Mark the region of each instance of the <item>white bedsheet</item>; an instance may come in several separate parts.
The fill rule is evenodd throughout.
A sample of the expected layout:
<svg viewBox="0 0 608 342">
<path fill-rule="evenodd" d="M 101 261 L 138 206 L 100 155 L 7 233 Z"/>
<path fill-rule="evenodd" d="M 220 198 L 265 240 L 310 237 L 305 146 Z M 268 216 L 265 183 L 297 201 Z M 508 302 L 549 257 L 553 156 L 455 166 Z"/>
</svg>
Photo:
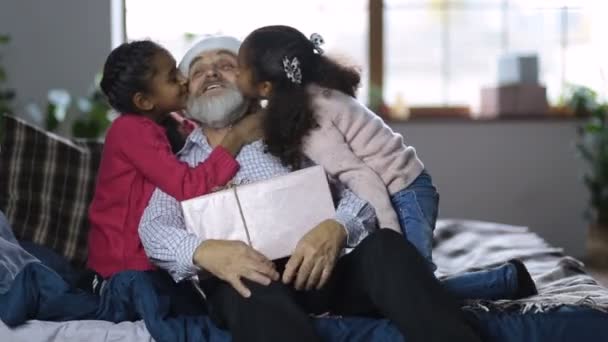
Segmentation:
<svg viewBox="0 0 608 342">
<path fill-rule="evenodd" d="M 99 342 L 149 342 L 154 341 L 145 327 L 144 321 L 113 323 L 104 321 L 88 320 L 60 322 L 53 322 L 32 320 L 14 329 L 10 329 L 0 320 L 0 341 L 5 342 L 62 342 L 66 341 Z"/>
</svg>

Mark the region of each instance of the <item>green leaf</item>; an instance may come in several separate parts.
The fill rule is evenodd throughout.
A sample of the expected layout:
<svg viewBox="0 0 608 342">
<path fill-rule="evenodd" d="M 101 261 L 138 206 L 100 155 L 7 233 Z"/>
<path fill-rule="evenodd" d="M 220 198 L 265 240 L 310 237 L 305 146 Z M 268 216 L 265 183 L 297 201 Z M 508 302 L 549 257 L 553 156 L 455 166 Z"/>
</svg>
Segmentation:
<svg viewBox="0 0 608 342">
<path fill-rule="evenodd" d="M 55 115 L 55 110 L 56 110 L 54 105 L 49 103 L 47 107 L 46 130 L 53 132 L 59 125 L 59 121 Z"/>
<path fill-rule="evenodd" d="M 590 174 L 586 174 L 583 176 L 583 180 L 584 182 L 587 186 L 588 187 L 593 190 L 593 189 L 597 188 L 597 183 Z"/>
<path fill-rule="evenodd" d="M 594 108 L 591 113 L 594 118 L 595 118 L 603 124 L 608 114 L 608 104 L 601 104 Z"/>
<path fill-rule="evenodd" d="M 585 146 L 582 144 L 577 144 L 577 148 L 582 159 L 591 163 L 594 161 L 594 157 L 590 150 Z"/>
<path fill-rule="evenodd" d="M 567 90 L 567 94 L 565 97 L 565 102 L 574 112 L 578 116 L 585 116 L 591 114 L 595 109 L 598 105 L 598 97 L 596 92 L 589 87 L 581 86 L 568 86 Z"/>
<path fill-rule="evenodd" d="M 197 36 L 197 34 L 191 32 L 187 32 L 183 35 L 185 39 L 185 40 L 189 42 L 194 40 Z"/>
<path fill-rule="evenodd" d="M 601 131 L 603 127 L 601 122 L 593 121 L 589 122 L 584 126 L 584 131 L 587 133 L 597 133 Z"/>
</svg>

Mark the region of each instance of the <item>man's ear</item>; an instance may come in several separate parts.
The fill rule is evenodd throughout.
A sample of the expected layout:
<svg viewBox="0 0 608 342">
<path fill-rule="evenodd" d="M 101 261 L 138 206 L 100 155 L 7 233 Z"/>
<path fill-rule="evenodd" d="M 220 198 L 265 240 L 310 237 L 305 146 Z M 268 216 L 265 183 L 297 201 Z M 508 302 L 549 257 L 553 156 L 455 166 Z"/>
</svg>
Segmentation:
<svg viewBox="0 0 608 342">
<path fill-rule="evenodd" d="M 271 95 L 272 91 L 272 83 L 268 81 L 264 81 L 257 85 L 258 90 L 257 88 L 259 94 L 261 98 L 265 99 L 269 97 Z"/>
<path fill-rule="evenodd" d="M 152 110 L 155 107 L 155 103 L 145 94 L 141 92 L 138 92 L 134 94 L 132 99 L 133 103 L 138 110 L 145 112 Z"/>
</svg>

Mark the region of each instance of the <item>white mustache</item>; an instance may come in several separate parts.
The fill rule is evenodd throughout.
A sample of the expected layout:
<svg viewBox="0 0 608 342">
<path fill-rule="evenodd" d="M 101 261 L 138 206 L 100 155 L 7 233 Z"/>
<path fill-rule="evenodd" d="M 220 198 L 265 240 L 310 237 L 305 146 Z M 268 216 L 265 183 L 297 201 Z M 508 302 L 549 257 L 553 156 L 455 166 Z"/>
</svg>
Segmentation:
<svg viewBox="0 0 608 342">
<path fill-rule="evenodd" d="M 245 112 L 247 108 L 247 103 L 242 94 L 237 87 L 230 84 L 228 87 L 225 87 L 223 93 L 211 96 L 203 94 L 195 96 L 191 96 L 188 100 L 187 107 L 187 111 L 188 115 L 198 120 L 205 125 L 214 128 L 223 128 L 228 126 L 240 118 Z M 205 87 L 200 88 L 205 89 Z"/>
</svg>

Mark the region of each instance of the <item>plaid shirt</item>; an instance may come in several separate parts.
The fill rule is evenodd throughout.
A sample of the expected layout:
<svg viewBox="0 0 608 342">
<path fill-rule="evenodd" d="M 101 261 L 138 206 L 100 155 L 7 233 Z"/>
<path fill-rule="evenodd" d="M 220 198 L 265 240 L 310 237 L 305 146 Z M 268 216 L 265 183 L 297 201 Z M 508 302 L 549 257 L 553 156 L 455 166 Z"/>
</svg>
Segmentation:
<svg viewBox="0 0 608 342">
<path fill-rule="evenodd" d="M 146 253 L 153 263 L 168 271 L 177 282 L 197 274 L 199 268 L 193 264 L 192 256 L 202 240 L 195 235 L 187 232 L 183 218 L 181 207 L 179 202 L 157 188 L 154 192 L 140 222 L 139 229 L 139 234 Z M 338 200 L 335 219 L 347 229 L 347 247 L 354 247 L 367 236 L 370 231 L 376 228 L 376 217 L 373 208 L 339 183 L 332 182 L 332 191 Z M 264 152 L 264 145 L 260 140 L 243 147 L 237 158 L 241 168 L 234 178 L 234 183 L 239 184 L 259 181 L 289 173 L 290 169 L 282 165 L 278 159 Z M 208 157 L 212 150 L 206 138 L 200 129 L 196 129 L 188 138 L 184 147 L 179 153 L 179 158 L 193 167 Z"/>
</svg>

